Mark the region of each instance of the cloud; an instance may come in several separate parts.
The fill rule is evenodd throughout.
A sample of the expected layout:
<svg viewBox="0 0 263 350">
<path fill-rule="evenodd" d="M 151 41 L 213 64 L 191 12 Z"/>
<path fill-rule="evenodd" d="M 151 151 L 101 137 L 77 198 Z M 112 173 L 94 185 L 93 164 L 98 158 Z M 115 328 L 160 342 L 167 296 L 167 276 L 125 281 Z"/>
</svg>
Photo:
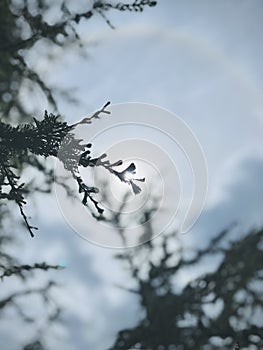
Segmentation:
<svg viewBox="0 0 263 350">
<path fill-rule="evenodd" d="M 263 188 L 262 184 L 263 168 L 263 157 L 255 156 L 252 155 L 229 167 L 228 170 L 230 174 L 220 185 L 218 192 L 223 194 L 218 202 L 205 210 L 194 227 L 183 239 L 185 242 L 195 246 L 202 245 L 206 245 L 207 239 L 212 237 L 235 222 L 237 225 L 235 231 L 240 234 L 246 233 L 250 229 L 256 227 L 261 227 L 263 224 L 263 212 L 262 208 Z"/>
</svg>

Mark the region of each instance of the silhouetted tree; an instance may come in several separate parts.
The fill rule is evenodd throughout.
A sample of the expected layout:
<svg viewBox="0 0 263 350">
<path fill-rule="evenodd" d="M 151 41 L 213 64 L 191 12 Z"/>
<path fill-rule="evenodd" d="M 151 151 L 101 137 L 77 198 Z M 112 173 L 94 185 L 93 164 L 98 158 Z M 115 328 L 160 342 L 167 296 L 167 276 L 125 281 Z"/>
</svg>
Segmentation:
<svg viewBox="0 0 263 350">
<path fill-rule="evenodd" d="M 234 227 L 221 232 L 208 242 L 206 247 L 202 249 L 194 249 L 184 248 L 179 235 L 174 232 L 170 234 L 164 234 L 158 238 L 136 248 L 128 249 L 117 256 L 128 268 L 136 287 L 120 287 L 138 295 L 143 315 L 135 328 L 124 329 L 120 331 L 111 350 L 143 349 L 162 350 L 194 349 L 198 350 L 221 349 L 263 349 L 262 317 L 263 313 L 263 301 L 262 288 L 263 282 L 262 269 L 263 229 L 253 230 L 244 235 L 240 232 L 239 238 L 232 234 L 238 228 Z M 152 225 L 151 216 L 148 209 L 142 216 L 150 218 L 148 225 L 142 226 L 142 235 L 155 229 Z M 125 238 L 125 227 L 121 227 L 120 221 L 112 221 L 120 235 Z M 198 269 L 204 271 L 206 266 L 210 263 L 215 266 L 215 258 L 217 262 L 213 272 L 210 267 L 208 272 L 198 273 Z M 186 277 L 187 283 L 180 288 L 180 277 L 183 273 Z M 187 277 L 188 273 L 194 272 L 196 277 Z M 138 222 L 142 222 L 140 217 Z"/>
</svg>

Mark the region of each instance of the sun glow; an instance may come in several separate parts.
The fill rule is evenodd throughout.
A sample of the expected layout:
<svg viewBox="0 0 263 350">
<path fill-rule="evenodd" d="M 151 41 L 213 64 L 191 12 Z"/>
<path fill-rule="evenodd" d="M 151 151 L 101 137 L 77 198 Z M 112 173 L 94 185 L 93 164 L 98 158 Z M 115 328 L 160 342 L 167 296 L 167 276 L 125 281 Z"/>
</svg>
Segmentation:
<svg viewBox="0 0 263 350">
<path fill-rule="evenodd" d="M 125 181 L 128 181 L 126 182 L 133 180 L 135 176 L 134 173 L 130 172 L 126 172 L 124 176 Z"/>
</svg>

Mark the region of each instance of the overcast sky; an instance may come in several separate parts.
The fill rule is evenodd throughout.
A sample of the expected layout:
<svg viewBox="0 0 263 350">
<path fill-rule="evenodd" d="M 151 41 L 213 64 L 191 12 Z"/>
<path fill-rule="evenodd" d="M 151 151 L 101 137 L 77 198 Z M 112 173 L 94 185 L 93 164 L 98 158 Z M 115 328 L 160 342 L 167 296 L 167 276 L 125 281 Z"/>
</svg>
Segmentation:
<svg viewBox="0 0 263 350">
<path fill-rule="evenodd" d="M 263 130 L 262 70 L 263 52 L 262 38 L 263 30 L 263 2 L 259 0 L 186 0 L 160 0 L 157 7 L 145 10 L 142 14 L 131 14 L 109 13 L 109 17 L 116 27 L 113 31 L 98 16 L 80 27 L 84 42 L 88 44 L 88 58 L 83 58 L 78 51 L 59 52 L 51 64 L 32 55 L 31 61 L 50 84 L 71 88 L 82 103 L 73 106 L 60 99 L 59 107 L 66 120 L 74 123 L 109 100 L 113 103 L 139 102 L 157 105 L 174 113 L 187 123 L 202 145 L 207 161 L 209 177 L 207 204 L 203 213 L 191 231 L 181 238 L 186 245 L 205 244 L 208 237 L 235 221 L 244 231 L 246 227 L 262 224 Z M 55 196 L 37 200 L 37 207 L 41 208 L 36 219 L 40 232 L 33 241 L 23 241 L 24 261 L 45 260 L 50 263 L 65 263 L 68 268 L 52 275 L 66 286 L 55 293 L 66 306 L 65 317 L 69 324 L 56 330 L 60 337 L 57 342 L 52 334 L 48 337 L 52 349 L 89 349 L 104 350 L 113 342 L 117 331 L 137 323 L 139 306 L 135 297 L 114 287 L 114 283 L 128 285 L 131 281 L 119 262 L 112 258 L 114 251 L 94 245 L 80 238 L 66 223 L 58 207 Z M 41 111 L 48 107 L 39 95 L 36 100 Z M 8 319 L 6 325 L 6 343 L 11 344 L 12 335 L 8 333 Z M 179 283 L 185 283 L 185 276 L 181 276 Z M 17 336 L 24 340 L 25 333 Z M 16 349 L 9 345 L 6 350 Z"/>
</svg>

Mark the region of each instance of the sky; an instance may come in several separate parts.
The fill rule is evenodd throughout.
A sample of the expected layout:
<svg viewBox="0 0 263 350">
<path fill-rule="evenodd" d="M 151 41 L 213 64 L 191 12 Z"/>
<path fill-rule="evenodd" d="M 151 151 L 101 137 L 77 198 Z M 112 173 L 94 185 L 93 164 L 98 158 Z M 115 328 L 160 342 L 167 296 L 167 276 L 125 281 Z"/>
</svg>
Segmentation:
<svg viewBox="0 0 263 350">
<path fill-rule="evenodd" d="M 75 48 L 65 51 L 55 50 L 53 62 L 37 58 L 40 53 L 34 52 L 28 59 L 49 84 L 71 89 L 73 95 L 81 101 L 72 106 L 60 97 L 59 108 L 66 121 L 75 122 L 99 108 L 108 100 L 115 104 L 134 102 L 155 105 L 175 115 L 185 122 L 200 142 L 207 162 L 208 178 L 208 191 L 204 211 L 192 229 L 180 237 L 185 246 L 206 245 L 208 239 L 235 221 L 243 233 L 248 228 L 262 225 L 263 127 L 262 109 L 263 72 L 262 61 L 263 4 L 261 0 L 222 0 L 211 1 L 207 0 L 160 0 L 157 7 L 145 10 L 142 14 L 123 13 L 109 13 L 109 17 L 117 28 L 112 31 L 100 17 L 93 18 L 86 24 L 81 24 L 80 33 L 87 47 L 85 56 Z M 65 220 L 54 195 L 48 197 L 36 198 L 29 210 L 41 231 L 33 241 L 21 239 L 25 261 L 32 262 L 40 258 L 50 263 L 64 263 L 67 269 L 52 274 L 55 279 L 65 287 L 55 292 L 60 302 L 66 306 L 65 313 L 66 324 L 59 326 L 48 336 L 47 341 L 51 348 L 67 350 L 71 348 L 104 350 L 112 344 L 118 330 L 135 325 L 140 315 L 138 301 L 135 296 L 118 289 L 115 285 L 132 285 L 129 275 L 113 255 L 118 251 L 91 243 L 79 237 Z M 14 349 L 8 326 L 8 316 L 4 322 L 6 349 Z M 40 111 L 49 107 L 41 94 L 37 94 L 34 102 Z M 189 277 L 182 274 L 177 282 L 183 286 Z M 114 142 L 122 140 L 120 131 L 115 133 Z M 17 337 L 24 341 L 27 333 L 18 332 Z M 179 175 L 188 179 L 187 168 Z M 96 121 L 98 129 L 104 126 L 103 121 Z M 157 137 L 155 147 L 159 145 Z M 38 280 L 46 278 L 41 275 Z"/>
</svg>

